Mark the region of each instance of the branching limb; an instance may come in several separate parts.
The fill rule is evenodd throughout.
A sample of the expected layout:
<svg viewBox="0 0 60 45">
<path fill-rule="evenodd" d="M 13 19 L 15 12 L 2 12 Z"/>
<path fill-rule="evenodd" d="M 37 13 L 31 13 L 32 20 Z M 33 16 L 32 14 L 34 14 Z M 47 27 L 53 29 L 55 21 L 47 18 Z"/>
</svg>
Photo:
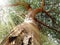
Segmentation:
<svg viewBox="0 0 60 45">
<path fill-rule="evenodd" d="M 35 9 L 28 13 L 28 17 L 34 18 L 32 19 L 39 23 L 43 25 L 44 26 L 48 27 L 50 29 L 54 30 L 56 32 L 60 33 L 60 31 L 56 30 L 56 29 L 49 26 L 48 26 L 35 18 L 36 14 L 42 11 L 42 8 L 39 8 Z M 54 21 L 52 16 L 49 14 L 47 14 L 49 13 L 43 10 L 45 14 L 51 18 L 52 20 L 53 21 Z"/>
</svg>

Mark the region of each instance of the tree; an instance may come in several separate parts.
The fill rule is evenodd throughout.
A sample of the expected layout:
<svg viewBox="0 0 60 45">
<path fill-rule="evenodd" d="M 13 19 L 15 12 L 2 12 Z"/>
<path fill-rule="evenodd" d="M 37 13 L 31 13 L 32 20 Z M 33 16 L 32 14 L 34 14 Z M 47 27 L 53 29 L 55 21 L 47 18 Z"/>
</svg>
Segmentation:
<svg viewBox="0 0 60 45">
<path fill-rule="evenodd" d="M 57 1 L 56 2 L 53 0 L 54 1 L 54 3 L 50 2 L 50 0 L 48 1 L 46 0 L 46 1 L 45 0 L 42 0 L 40 7 L 41 6 L 39 9 L 38 7 L 34 7 L 30 5 L 30 4 L 33 4 L 34 5 L 34 0 L 29 4 L 29 3 L 27 3 L 27 0 L 25 4 L 25 1 L 23 0 L 22 3 L 19 3 L 19 1 L 16 2 L 16 4 L 9 4 L 9 5 L 5 5 L 0 7 L 6 7 L 7 6 L 7 7 L 12 7 L 13 6 L 14 7 L 14 6 L 23 5 L 24 7 L 28 12 L 27 12 L 28 13 L 27 16 L 25 20 L 29 21 L 30 20 L 30 22 L 28 22 L 29 24 L 27 24 L 25 22 L 21 24 L 21 25 L 23 24 L 23 26 L 20 26 L 18 25 L 18 26 L 16 26 L 16 28 L 15 29 L 13 29 L 13 31 L 9 34 L 1 44 L 10 44 L 11 43 L 11 39 L 12 39 L 12 44 L 14 40 L 17 42 L 16 45 L 18 44 L 19 45 L 19 43 L 21 41 L 20 39 L 22 39 L 18 37 L 24 37 L 20 35 L 21 32 L 17 30 L 21 30 L 22 27 L 23 27 L 23 30 L 25 29 L 26 31 L 23 31 L 23 33 L 30 32 L 30 33 L 27 33 L 27 35 L 26 35 L 27 37 L 26 37 L 29 42 L 28 45 L 32 45 L 30 43 L 33 43 L 33 42 L 30 41 L 31 39 L 36 39 L 36 40 L 39 40 L 39 41 L 34 43 L 35 45 L 41 45 L 38 42 L 40 42 L 41 43 L 42 42 L 42 45 L 59 45 L 59 43 L 56 42 L 60 42 L 59 40 L 60 40 L 60 37 L 58 37 L 60 33 L 60 31 L 59 30 L 57 30 L 57 28 L 59 29 L 60 26 L 59 23 L 57 25 L 56 14 L 55 15 L 53 15 L 54 13 L 51 13 L 54 11 L 56 13 L 54 9 L 56 8 L 53 6 L 58 5 L 56 4 L 57 3 Z M 21 14 L 20 16 L 16 14 L 14 14 L 14 10 L 13 13 L 10 13 L 12 18 L 11 19 L 13 19 L 14 23 L 13 24 L 16 25 L 20 23 L 19 20 L 16 19 L 15 21 L 14 20 L 16 17 L 21 20 L 22 17 L 25 17 L 26 15 L 25 14 Z M 28 29 L 33 29 L 32 31 L 33 31 L 33 32 L 35 35 L 40 35 L 40 36 L 37 36 L 37 38 L 31 38 L 31 34 L 30 33 L 32 33 L 25 28 L 28 27 Z M 48 4 L 45 3 L 50 2 L 49 5 L 51 5 L 52 6 L 51 9 L 49 9 L 49 6 L 47 6 Z M 37 27 L 34 24 L 37 24 L 38 25 L 38 28 L 35 28 L 33 29 L 33 27 Z M 20 44 L 23 45 L 25 42 L 21 42 Z M 30 28 L 31 26 L 29 24 L 31 24 L 33 26 L 32 28 Z M 32 24 L 30 23 L 31 22 L 31 20 L 34 22 Z M 47 43 L 45 44 L 45 42 L 49 41 L 48 44 Z M 48 9 L 48 10 L 45 9 L 45 6 L 47 6 L 46 8 Z M 43 40 L 39 40 L 40 38 L 39 37 L 41 37 L 41 39 L 43 39 Z M 26 39 L 22 38 L 23 39 L 22 41 L 24 41 Z M 36 30 L 40 30 L 40 32 L 39 31 L 36 31 Z M 36 14 L 38 15 L 35 17 Z M 36 31 L 37 33 L 34 32 L 34 31 Z M 28 0 L 28 2 L 31 2 Z M 18 10 L 15 12 L 16 13 Z M 15 32 L 16 29 L 17 31 Z M 17 41 L 20 40 L 19 42 Z M 23 15 L 23 16 L 21 16 L 21 15 Z M 20 18 L 18 18 L 19 16 Z M 17 32 L 19 32 L 18 34 Z M 50 38 L 49 40 L 48 38 Z M 32 18 L 32 19 L 29 19 Z M 23 22 L 23 21 L 20 21 Z M 35 37 L 35 36 L 32 36 Z M 36 0 L 38 2 L 37 0 Z M 32 8 L 34 8 L 32 9 Z M 13 17 L 15 17 L 13 18 Z M 16 23 L 16 22 L 18 22 Z M 28 25 L 26 26 L 26 25 Z M 35 29 L 37 29 L 35 30 Z M 10 35 L 10 34 L 12 34 Z M 16 34 L 14 35 L 14 34 Z M 13 36 L 11 37 L 11 36 Z M 44 41 L 46 41 L 44 42 Z M 57 41 L 55 42 L 55 41 Z M 21 1 L 21 0 L 20 0 Z M 24 2 L 23 1 L 24 1 Z M 50 3 L 51 3 L 51 4 Z M 15 8 L 16 9 L 16 8 Z M 40 13 L 39 13 L 40 12 Z M 19 13 L 20 14 L 20 13 Z M 37 13 L 38 13 L 38 14 Z M 50 14 L 49 14 L 50 13 Z M 14 15 L 13 14 L 14 14 Z M 13 16 L 13 17 L 12 16 Z M 18 17 L 17 16 L 18 16 Z M 24 19 L 24 18 L 23 18 Z M 44 23 L 43 22 L 44 22 Z M 34 25 L 34 26 L 33 26 Z M 21 28 L 20 28 L 21 27 Z M 33 34 L 32 34 L 33 35 Z M 29 36 L 30 36 L 30 37 Z M 57 37 L 56 36 L 57 36 Z M 29 38 L 28 37 L 29 37 Z M 13 39 L 12 38 L 13 38 Z M 9 40 L 10 39 L 10 40 Z M 52 40 L 51 40 L 52 39 Z M 36 43 L 36 44 L 35 44 Z M 26 45 L 27 45 L 27 44 Z"/>
</svg>

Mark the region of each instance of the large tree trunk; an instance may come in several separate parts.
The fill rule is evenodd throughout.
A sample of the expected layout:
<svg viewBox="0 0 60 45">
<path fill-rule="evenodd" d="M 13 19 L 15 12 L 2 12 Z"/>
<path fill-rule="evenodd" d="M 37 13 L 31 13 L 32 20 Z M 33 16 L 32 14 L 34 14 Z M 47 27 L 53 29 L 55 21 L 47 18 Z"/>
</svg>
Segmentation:
<svg viewBox="0 0 60 45">
<path fill-rule="evenodd" d="M 40 34 L 39 29 L 35 22 L 31 20 L 27 20 L 28 22 L 24 21 L 26 22 L 24 22 L 20 25 L 16 26 L 13 30 L 14 31 L 10 31 L 12 32 L 5 38 L 1 44 L 2 45 L 41 45 L 40 38 Z M 29 21 L 30 21 L 31 22 L 29 22 Z"/>
</svg>

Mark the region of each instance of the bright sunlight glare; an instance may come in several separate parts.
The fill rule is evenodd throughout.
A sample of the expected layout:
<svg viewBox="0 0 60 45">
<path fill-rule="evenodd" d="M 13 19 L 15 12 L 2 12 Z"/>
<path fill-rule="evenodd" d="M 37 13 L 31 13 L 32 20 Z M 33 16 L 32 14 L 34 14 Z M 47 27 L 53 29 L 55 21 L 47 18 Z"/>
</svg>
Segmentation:
<svg viewBox="0 0 60 45">
<path fill-rule="evenodd" d="M 6 5 L 8 2 L 8 0 L 0 0 L 0 7 L 2 5 Z"/>
</svg>

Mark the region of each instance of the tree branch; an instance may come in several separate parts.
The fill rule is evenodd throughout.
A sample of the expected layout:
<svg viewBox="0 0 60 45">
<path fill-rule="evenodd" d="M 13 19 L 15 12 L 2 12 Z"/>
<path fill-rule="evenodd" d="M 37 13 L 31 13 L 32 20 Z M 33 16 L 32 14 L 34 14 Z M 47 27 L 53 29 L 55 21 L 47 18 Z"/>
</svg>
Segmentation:
<svg viewBox="0 0 60 45">
<path fill-rule="evenodd" d="M 52 22 L 55 22 L 54 16 L 53 18 L 47 11 L 43 10 L 43 11 L 47 16 L 51 18 Z"/>
<path fill-rule="evenodd" d="M 54 30 L 56 32 L 60 33 L 60 31 L 56 30 L 56 29 L 49 26 L 48 26 L 35 18 L 36 14 L 40 12 L 42 12 L 42 8 L 39 8 L 35 9 L 28 13 L 28 17 L 34 18 L 32 19 L 39 23 L 43 25 L 44 26 L 48 27 L 50 29 Z M 46 10 L 43 10 L 46 15 L 49 16 L 52 20 L 53 21 L 54 21 L 52 16 L 49 14 L 47 13 L 49 12 L 44 11 Z"/>
<path fill-rule="evenodd" d="M 18 2 L 15 4 L 11 4 L 3 5 L 1 6 L 0 4 L 0 7 L 6 7 L 17 6 L 21 5 L 25 7 L 25 8 L 27 11 L 30 7 L 31 9 L 30 5 L 24 2 Z"/>
<path fill-rule="evenodd" d="M 44 8 L 45 2 L 43 1 L 45 0 L 42 0 L 41 5 L 42 11 Z"/>
<path fill-rule="evenodd" d="M 58 31 L 58 30 L 47 25 L 35 18 L 34 19 L 34 20 L 44 26 L 45 26 L 50 29 L 54 30 L 56 32 L 60 33 L 60 31 Z"/>
</svg>

